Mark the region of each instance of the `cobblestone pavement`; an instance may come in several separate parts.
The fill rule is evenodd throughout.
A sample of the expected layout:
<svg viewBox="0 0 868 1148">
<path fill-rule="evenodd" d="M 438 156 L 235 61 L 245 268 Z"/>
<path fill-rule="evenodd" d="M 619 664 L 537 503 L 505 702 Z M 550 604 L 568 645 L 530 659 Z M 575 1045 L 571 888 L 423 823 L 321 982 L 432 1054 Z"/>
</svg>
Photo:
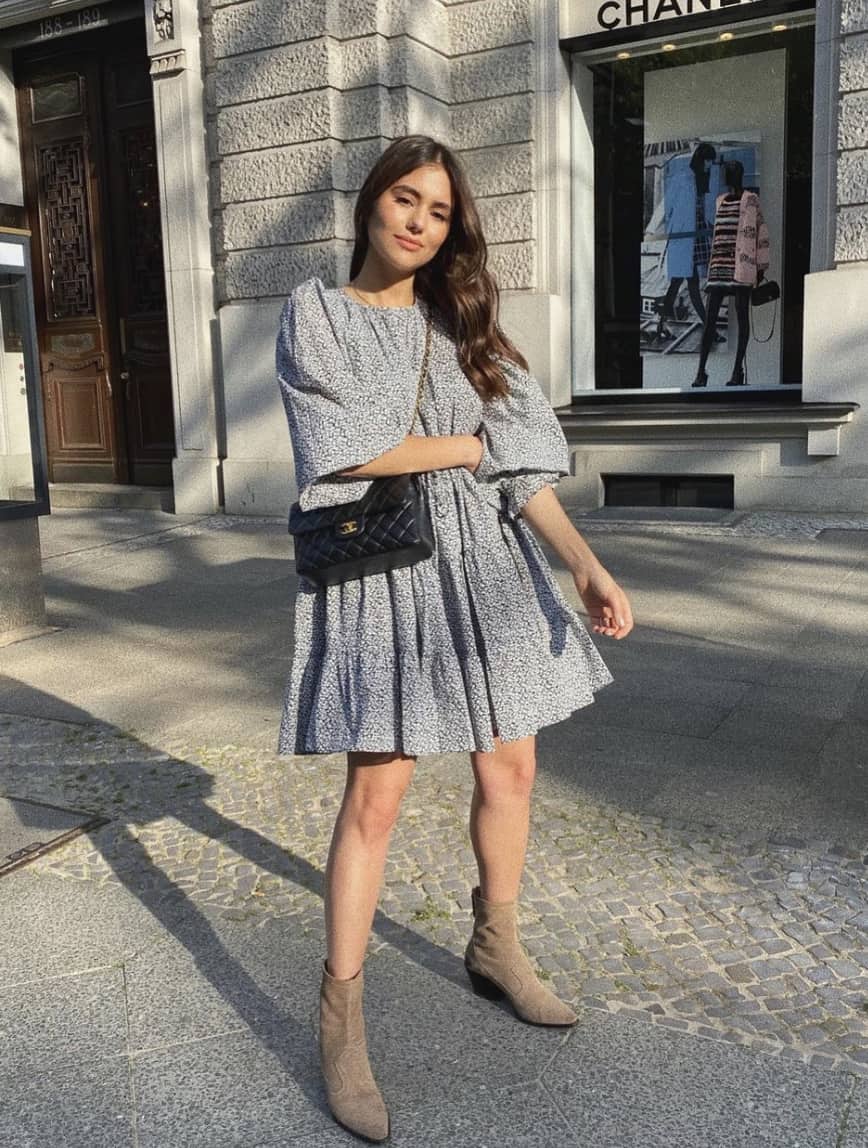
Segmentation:
<svg viewBox="0 0 868 1148">
<path fill-rule="evenodd" d="M 578 796 L 573 800 L 536 798 L 520 911 L 521 936 L 554 991 L 586 1008 L 628 1013 L 662 1026 L 868 1076 L 868 838 L 859 851 L 832 841 L 781 839 L 628 812 Z M 156 750 L 110 727 L 0 716 L 0 753 L 6 794 L 104 813 L 111 823 L 30 864 L 29 871 L 100 884 L 121 881 L 135 891 L 167 889 L 166 896 L 185 897 L 254 922 L 291 914 L 311 936 L 322 936 L 322 872 L 343 782 L 344 755 L 288 760 L 230 745 L 217 748 L 169 743 Z M 434 758 L 421 758 L 392 841 L 372 950 L 398 936 L 460 955 L 466 942 L 475 869 L 466 826 L 472 780 L 468 761 L 467 783 L 443 783 Z M 454 959 L 443 964 L 446 975 L 459 976 Z"/>
</svg>

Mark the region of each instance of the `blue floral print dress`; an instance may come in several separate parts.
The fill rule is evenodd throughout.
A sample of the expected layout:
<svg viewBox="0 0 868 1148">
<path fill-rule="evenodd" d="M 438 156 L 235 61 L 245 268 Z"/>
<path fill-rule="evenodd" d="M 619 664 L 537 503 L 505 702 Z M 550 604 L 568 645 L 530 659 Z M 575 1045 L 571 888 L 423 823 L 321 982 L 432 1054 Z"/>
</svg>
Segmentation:
<svg viewBox="0 0 868 1148">
<path fill-rule="evenodd" d="M 561 426 L 535 378 L 508 359 L 498 358 L 510 388 L 509 398 L 483 401 L 461 369 L 455 342 L 434 316 L 430 362 L 414 435 L 481 435 L 485 452 L 476 473 L 462 466 L 422 473 L 436 540 L 433 555 L 413 565 L 324 587 L 300 577 L 297 583 L 291 658 L 278 739 L 279 755 L 328 754 L 345 751 L 400 752 L 408 756 L 466 750 L 493 751 L 495 733 L 504 741 L 522 738 L 594 701 L 594 693 L 614 680 L 581 620 L 561 590 L 521 510 L 530 496 L 568 473 L 568 449 Z M 287 416 L 301 506 L 304 510 L 354 501 L 367 491 L 372 478 L 335 476 L 336 471 L 363 464 L 400 444 L 411 429 L 429 307 L 421 297 L 410 307 L 381 307 L 360 302 L 314 276 L 293 289 L 281 312 L 276 348 L 277 376 Z"/>
</svg>

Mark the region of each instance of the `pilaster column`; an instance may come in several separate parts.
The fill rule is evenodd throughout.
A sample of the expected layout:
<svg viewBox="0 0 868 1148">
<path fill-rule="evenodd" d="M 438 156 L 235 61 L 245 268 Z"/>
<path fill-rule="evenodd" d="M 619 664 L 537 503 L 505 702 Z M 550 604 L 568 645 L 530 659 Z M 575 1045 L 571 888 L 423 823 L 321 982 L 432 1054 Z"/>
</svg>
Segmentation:
<svg viewBox="0 0 868 1148">
<path fill-rule="evenodd" d="M 220 431 L 215 390 L 211 327 L 214 318 L 213 275 L 209 225 L 208 172 L 205 143 L 203 83 L 201 77 L 198 17 L 198 5 L 170 0 L 145 0 L 147 38 L 153 87 L 169 334 L 171 351 L 176 447 L 173 469 L 176 513 L 209 513 L 219 508 Z"/>
</svg>

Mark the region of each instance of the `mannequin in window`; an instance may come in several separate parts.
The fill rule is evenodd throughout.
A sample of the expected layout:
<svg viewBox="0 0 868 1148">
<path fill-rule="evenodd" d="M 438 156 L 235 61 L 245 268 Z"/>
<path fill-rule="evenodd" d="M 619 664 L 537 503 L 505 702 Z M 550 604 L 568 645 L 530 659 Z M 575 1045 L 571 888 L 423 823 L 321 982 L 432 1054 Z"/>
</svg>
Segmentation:
<svg viewBox="0 0 868 1148">
<path fill-rule="evenodd" d="M 718 196 L 706 289 L 708 304 L 701 345 L 699 366 L 692 387 L 704 387 L 708 381 L 706 366 L 723 298 L 729 296 L 733 297 L 738 323 L 738 340 L 733 372 L 726 386 L 745 385 L 744 362 L 750 334 L 750 299 L 752 288 L 762 281 L 769 264 L 769 237 L 757 194 L 743 187 L 744 169 L 739 161 L 729 161 L 724 166 L 724 178 L 728 191 Z"/>
<path fill-rule="evenodd" d="M 705 323 L 706 311 L 700 288 L 700 278 L 706 274 L 709 260 L 711 240 L 711 228 L 706 216 L 706 202 L 710 188 L 710 168 L 716 157 L 715 147 L 706 142 L 700 142 L 695 149 L 689 163 L 693 178 L 687 183 L 676 177 L 671 188 L 667 187 L 666 222 L 667 245 L 666 250 L 667 273 L 671 280 L 666 295 L 655 301 L 655 309 L 659 315 L 657 338 L 663 340 L 674 337 L 665 325 L 665 318 L 676 319 L 675 304 L 682 283 L 686 280 L 691 302 L 700 322 Z"/>
</svg>

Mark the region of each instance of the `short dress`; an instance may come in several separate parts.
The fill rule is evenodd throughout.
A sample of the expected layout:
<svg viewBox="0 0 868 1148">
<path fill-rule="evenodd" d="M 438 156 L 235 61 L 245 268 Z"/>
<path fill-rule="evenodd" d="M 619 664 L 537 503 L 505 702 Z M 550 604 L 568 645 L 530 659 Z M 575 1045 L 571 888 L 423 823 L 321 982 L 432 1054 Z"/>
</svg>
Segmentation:
<svg viewBox="0 0 868 1148">
<path fill-rule="evenodd" d="M 524 737 L 592 702 L 596 691 L 614 680 L 582 621 L 563 594 L 536 539 L 520 512 L 530 496 L 568 473 L 568 450 L 563 430 L 535 378 L 511 361 L 498 357 L 509 384 L 509 397 L 484 402 L 460 367 L 456 344 L 432 307 L 432 341 L 428 374 L 413 434 L 482 436 L 485 452 L 476 473 L 459 466 L 419 474 L 430 510 L 435 542 L 433 555 L 412 565 L 327 586 L 297 579 L 291 657 L 278 738 L 279 756 L 337 753 L 345 751 L 400 752 L 407 756 L 463 750 L 493 751 L 495 732 L 504 742 Z M 296 286 L 281 311 L 276 350 L 277 376 L 288 420 L 302 510 L 354 501 L 368 491 L 372 478 L 337 476 L 333 472 L 365 463 L 400 444 L 411 430 L 429 306 L 420 296 L 409 308 L 367 305 L 313 277 Z"/>
<path fill-rule="evenodd" d="M 718 203 L 711 246 L 708 274 L 705 286 L 706 292 L 713 290 L 722 294 L 735 294 L 740 291 L 750 292 L 750 286 L 736 281 L 736 248 L 741 208 L 741 198 L 729 199 L 723 196 Z"/>
</svg>

